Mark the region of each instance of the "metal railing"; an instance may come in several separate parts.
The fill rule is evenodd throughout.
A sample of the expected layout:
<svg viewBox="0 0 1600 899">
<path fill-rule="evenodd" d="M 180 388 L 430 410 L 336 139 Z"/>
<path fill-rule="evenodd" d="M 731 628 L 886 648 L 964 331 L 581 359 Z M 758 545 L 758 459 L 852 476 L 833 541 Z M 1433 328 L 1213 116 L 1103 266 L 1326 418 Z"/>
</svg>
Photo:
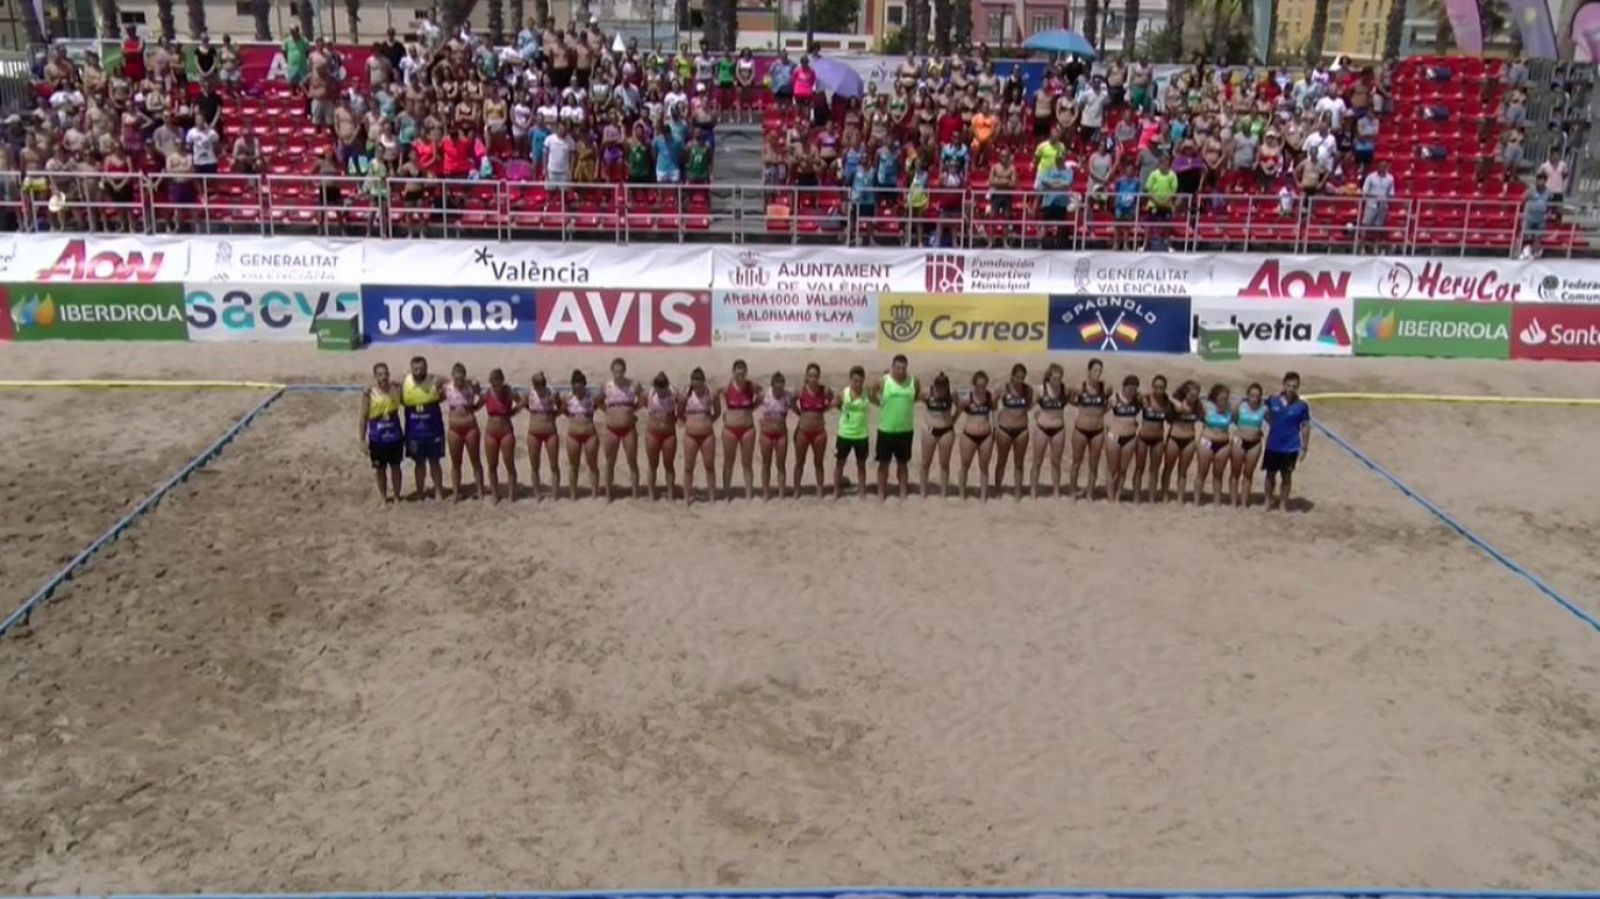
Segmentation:
<svg viewBox="0 0 1600 899">
<path fill-rule="evenodd" d="M 1594 256 L 1600 235 L 1584 232 L 1557 206 L 1537 235 L 1529 230 L 1525 206 L 1518 200 L 1451 197 L 1395 197 L 1383 203 L 1381 219 L 1369 217 L 1371 201 L 1347 194 L 1307 197 L 1232 193 L 1181 195 L 1161 204 L 1147 195 L 1122 195 L 1095 189 L 1072 193 L 960 188 L 854 190 L 844 186 L 813 187 L 711 184 L 582 184 L 301 175 L 48 174 L 28 177 L 0 173 L 0 229 L 28 232 L 50 231 L 579 240 L 615 242 L 815 243 L 872 246 L 931 245 L 968 248 L 1088 249 L 1384 253 L 1502 257 L 1519 254 L 1530 241 L 1546 256 Z"/>
</svg>

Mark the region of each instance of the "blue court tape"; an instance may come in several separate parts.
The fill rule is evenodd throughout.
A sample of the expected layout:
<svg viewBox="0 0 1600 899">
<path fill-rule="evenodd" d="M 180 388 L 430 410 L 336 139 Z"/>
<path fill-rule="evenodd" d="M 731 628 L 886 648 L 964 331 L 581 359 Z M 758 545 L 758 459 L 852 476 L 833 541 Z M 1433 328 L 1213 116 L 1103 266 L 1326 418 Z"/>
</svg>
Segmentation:
<svg viewBox="0 0 1600 899">
<path fill-rule="evenodd" d="M 1600 891 L 1433 890 L 1412 888 L 1378 889 L 1325 888 L 1321 889 L 1217 890 L 1097 889 L 1056 888 L 1044 889 L 962 889 L 882 887 L 843 887 L 839 888 L 754 890 L 740 889 L 595 891 L 407 892 L 153 894 L 102 894 L 98 899 L 697 899 L 704 896 L 725 899 L 871 899 L 878 896 L 900 899 L 1054 899 L 1103 897 L 1107 899 L 1289 899 L 1293 897 L 1338 897 L 1342 899 L 1383 899 L 1387 897 L 1455 899 L 1600 899 Z M 45 899 L 86 899 L 83 895 L 49 897 Z"/>
<path fill-rule="evenodd" d="M 1320 421 L 1313 421 L 1314 426 L 1337 445 L 1430 513 L 1497 563 L 1526 581 L 1541 593 L 1600 634 L 1600 620 L 1573 601 L 1567 598 L 1536 575 L 1503 553 L 1419 492 L 1409 486 L 1375 460 L 1346 440 Z"/>
<path fill-rule="evenodd" d="M 162 484 L 70 561 L 0 624 L 0 639 L 16 625 L 26 621 L 36 607 L 47 600 L 97 553 L 118 539 L 122 533 L 157 505 L 164 496 L 213 459 L 260 415 L 284 395 L 284 390 L 280 389 L 273 392 L 231 426 L 210 446 L 191 460 L 172 477 Z"/>
</svg>

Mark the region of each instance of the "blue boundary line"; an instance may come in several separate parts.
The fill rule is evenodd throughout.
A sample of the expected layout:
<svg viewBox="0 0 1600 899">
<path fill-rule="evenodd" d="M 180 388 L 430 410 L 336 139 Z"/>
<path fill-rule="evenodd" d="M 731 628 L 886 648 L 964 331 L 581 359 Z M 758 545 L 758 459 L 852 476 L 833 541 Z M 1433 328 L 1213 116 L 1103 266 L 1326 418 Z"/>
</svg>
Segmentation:
<svg viewBox="0 0 1600 899">
<path fill-rule="evenodd" d="M 1600 634 L 1600 620 L 1573 601 L 1564 596 L 1536 575 L 1509 557 L 1412 487 L 1408 485 L 1364 452 L 1319 421 L 1313 421 L 1315 427 L 1343 450 L 1427 511 L 1494 561 L 1527 582 L 1574 617 Z"/>
<path fill-rule="evenodd" d="M 907 899 L 958 899 L 965 896 L 986 899 L 1055 899 L 1059 897 L 1104 897 L 1108 899 L 1280 899 L 1295 897 L 1342 897 L 1346 899 L 1393 897 L 1437 897 L 1441 899 L 1600 899 L 1600 891 L 1433 890 L 1412 888 L 1335 888 L 1244 890 L 1081 889 L 1077 888 L 1016 889 L 965 888 L 844 887 L 840 888 L 755 890 L 751 889 L 552 891 L 457 892 L 331 892 L 309 893 L 102 894 L 97 899 L 693 899 L 700 896 L 724 899 L 844 899 L 848 897 L 903 897 Z M 84 895 L 48 897 L 44 899 L 85 899 Z"/>
<path fill-rule="evenodd" d="M 282 397 L 287 391 L 280 389 L 273 392 L 231 426 L 214 442 L 133 508 L 70 561 L 0 624 L 0 638 L 4 637 L 12 628 L 26 621 L 35 609 L 48 599 L 96 554 L 115 541 L 140 518 L 152 510 L 166 495 L 213 459 L 260 415 Z"/>
</svg>

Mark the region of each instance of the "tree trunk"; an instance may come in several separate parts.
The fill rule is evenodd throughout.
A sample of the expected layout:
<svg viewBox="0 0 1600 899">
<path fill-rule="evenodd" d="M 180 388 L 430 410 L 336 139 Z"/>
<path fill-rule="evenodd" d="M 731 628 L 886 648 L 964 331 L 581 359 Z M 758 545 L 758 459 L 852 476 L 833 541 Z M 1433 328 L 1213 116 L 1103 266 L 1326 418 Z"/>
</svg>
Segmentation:
<svg viewBox="0 0 1600 899">
<path fill-rule="evenodd" d="M 972 45 L 972 4 L 967 0 L 955 0 L 953 21 L 954 37 L 954 46 L 960 52 L 968 52 Z"/>
<path fill-rule="evenodd" d="M 533 16 L 541 29 L 549 26 L 551 16 L 549 0 L 534 0 L 533 9 Z"/>
<path fill-rule="evenodd" d="M 1098 51 L 1100 50 L 1099 36 L 1100 0 L 1085 0 L 1084 20 L 1079 30 L 1088 43 Z"/>
<path fill-rule="evenodd" d="M 1168 0 L 1168 15 L 1167 24 L 1172 27 L 1178 38 L 1178 58 L 1170 61 L 1180 63 L 1184 63 L 1182 48 L 1184 44 L 1183 38 L 1187 22 L 1187 0 Z"/>
<path fill-rule="evenodd" d="M 360 0 L 345 0 L 345 8 L 349 33 L 349 40 L 353 43 L 359 42 L 360 28 Z"/>
<path fill-rule="evenodd" d="M 318 32 L 318 18 L 313 4 L 314 0 L 298 0 L 298 19 L 303 37 L 308 40 L 314 40 Z"/>
<path fill-rule="evenodd" d="M 186 0 L 186 10 L 189 30 L 191 38 L 198 39 L 201 34 L 207 31 L 205 0 Z"/>
<path fill-rule="evenodd" d="M 933 0 L 933 33 L 932 42 L 933 52 L 941 57 L 949 55 L 951 51 L 952 9 L 952 0 Z"/>
<path fill-rule="evenodd" d="M 904 27 L 906 31 L 906 40 L 902 41 L 907 55 L 919 55 L 925 52 L 925 45 L 927 30 L 928 4 L 929 0 L 909 0 L 906 7 L 906 19 Z"/>
<path fill-rule="evenodd" d="M 271 0 L 252 0 L 251 10 L 254 23 L 254 39 L 258 41 L 272 41 L 271 24 Z"/>
<path fill-rule="evenodd" d="M 97 9 L 100 22 L 100 37 L 106 40 L 117 41 L 121 38 L 122 30 L 120 23 L 120 11 L 117 0 L 98 0 Z"/>
<path fill-rule="evenodd" d="M 176 40 L 175 7 L 174 0 L 157 0 L 158 24 L 162 38 Z"/>
<path fill-rule="evenodd" d="M 1140 0 L 1125 0 L 1122 46 L 1122 56 L 1127 59 L 1133 59 L 1138 51 L 1136 43 L 1140 13 Z"/>
<path fill-rule="evenodd" d="M 492 46 L 499 46 L 504 43 L 505 29 L 504 4 L 503 0 L 487 0 L 487 23 L 489 35 L 489 40 Z"/>
<path fill-rule="evenodd" d="M 16 5 L 19 8 L 28 42 L 35 45 L 41 45 L 47 42 L 42 23 L 31 0 L 28 2 L 20 2 Z"/>
<path fill-rule="evenodd" d="M 1321 60 L 1327 32 L 1329 11 L 1329 0 L 1315 0 L 1309 40 L 1306 50 L 1306 65 L 1316 66 Z"/>
<path fill-rule="evenodd" d="M 524 25 L 525 7 L 523 0 L 511 0 L 509 8 L 511 38 L 515 38 Z"/>
<path fill-rule="evenodd" d="M 720 47 L 714 48 L 727 52 L 734 52 L 737 46 L 738 34 L 737 0 L 717 0 L 717 5 L 721 14 L 720 30 L 721 43 Z"/>
</svg>

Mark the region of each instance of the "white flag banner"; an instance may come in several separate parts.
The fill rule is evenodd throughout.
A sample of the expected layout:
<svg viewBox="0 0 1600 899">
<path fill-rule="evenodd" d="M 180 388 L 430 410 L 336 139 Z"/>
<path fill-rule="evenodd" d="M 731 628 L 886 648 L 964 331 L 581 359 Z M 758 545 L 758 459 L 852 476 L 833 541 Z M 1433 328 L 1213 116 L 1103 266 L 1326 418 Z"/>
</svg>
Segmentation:
<svg viewBox="0 0 1600 899">
<path fill-rule="evenodd" d="M 704 289 L 711 281 L 711 248 L 680 245 L 660 246 L 630 246 L 553 243 L 511 243 L 431 240 L 427 241 L 385 240 L 365 243 L 363 283 L 404 283 L 449 286 L 560 287 L 687 289 Z"/>
</svg>

